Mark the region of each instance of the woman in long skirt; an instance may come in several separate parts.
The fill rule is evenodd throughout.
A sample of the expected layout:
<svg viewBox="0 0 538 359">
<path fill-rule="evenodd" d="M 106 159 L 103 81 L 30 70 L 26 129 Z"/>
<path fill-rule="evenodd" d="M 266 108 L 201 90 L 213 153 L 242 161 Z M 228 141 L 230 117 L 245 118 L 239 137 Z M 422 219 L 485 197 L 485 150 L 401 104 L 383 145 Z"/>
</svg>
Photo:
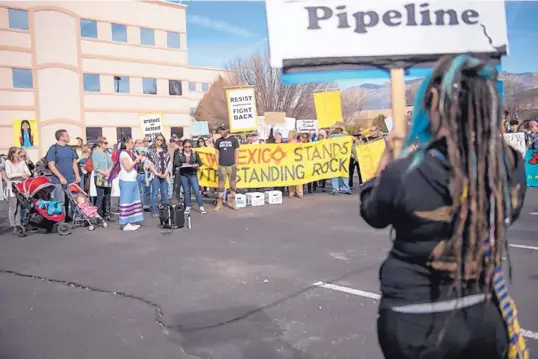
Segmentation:
<svg viewBox="0 0 538 359">
<path fill-rule="evenodd" d="M 144 215 L 137 178 L 137 168 L 144 155 L 135 156 L 133 149 L 134 143 L 132 139 L 128 138 L 123 140 L 120 146 L 120 152 L 118 161 L 111 175 L 112 181 L 117 175 L 119 179 L 120 194 L 119 201 L 119 223 L 124 231 L 132 231 L 136 230 L 140 227 L 140 223 L 144 220 Z"/>
</svg>

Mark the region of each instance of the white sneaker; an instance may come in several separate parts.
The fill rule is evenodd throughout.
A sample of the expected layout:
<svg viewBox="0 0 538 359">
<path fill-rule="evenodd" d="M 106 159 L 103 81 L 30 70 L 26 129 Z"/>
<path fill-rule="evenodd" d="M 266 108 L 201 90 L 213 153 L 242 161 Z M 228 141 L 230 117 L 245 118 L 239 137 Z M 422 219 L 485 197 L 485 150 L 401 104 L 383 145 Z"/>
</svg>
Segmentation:
<svg viewBox="0 0 538 359">
<path fill-rule="evenodd" d="M 123 227 L 123 231 L 134 231 L 139 228 L 134 226 L 129 223 Z"/>
<path fill-rule="evenodd" d="M 141 226 L 137 224 L 131 224 L 131 227 L 135 228 L 133 229 L 135 230 L 139 229 Z"/>
<path fill-rule="evenodd" d="M 202 214 L 206 214 L 207 213 L 204 207 L 202 205 L 199 209 L 200 213 Z"/>
<path fill-rule="evenodd" d="M 186 207 L 184 212 L 185 214 L 189 214 L 191 211 L 191 207 Z"/>
</svg>

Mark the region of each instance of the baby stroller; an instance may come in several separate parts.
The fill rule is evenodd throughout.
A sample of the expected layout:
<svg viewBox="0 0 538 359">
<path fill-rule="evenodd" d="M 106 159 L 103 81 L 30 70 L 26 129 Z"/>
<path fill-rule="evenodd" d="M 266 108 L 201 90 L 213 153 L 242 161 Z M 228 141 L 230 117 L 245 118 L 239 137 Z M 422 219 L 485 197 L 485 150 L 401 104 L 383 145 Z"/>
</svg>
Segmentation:
<svg viewBox="0 0 538 359">
<path fill-rule="evenodd" d="M 26 210 L 25 217 L 21 220 L 21 224 L 16 226 L 16 232 L 19 237 L 24 237 L 31 232 L 35 232 L 40 229 L 44 229 L 48 232 L 56 232 L 63 236 L 71 234 L 72 230 L 71 225 L 65 221 L 66 219 L 65 209 L 57 202 L 51 200 L 51 194 L 55 189 L 55 185 L 50 182 L 48 178 L 42 176 L 28 179 L 21 183 L 13 184 L 13 190 L 19 202 Z"/>
<path fill-rule="evenodd" d="M 97 213 L 91 217 L 86 215 L 79 206 L 76 199 L 80 195 L 84 196 L 86 201 L 89 202 L 89 198 L 86 192 L 81 188 L 77 185 L 73 183 L 68 186 L 65 192 L 71 205 L 73 209 L 73 219 L 72 223 L 74 227 L 82 227 L 88 225 L 88 230 L 92 231 L 95 230 L 95 224 L 101 224 L 103 228 L 108 228 L 108 223 Z"/>
</svg>

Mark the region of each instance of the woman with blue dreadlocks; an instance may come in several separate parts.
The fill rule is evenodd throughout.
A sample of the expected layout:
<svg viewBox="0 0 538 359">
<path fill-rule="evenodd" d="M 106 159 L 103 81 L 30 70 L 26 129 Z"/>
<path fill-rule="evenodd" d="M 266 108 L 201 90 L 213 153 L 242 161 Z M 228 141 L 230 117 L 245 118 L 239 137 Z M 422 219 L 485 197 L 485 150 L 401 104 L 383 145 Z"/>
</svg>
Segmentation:
<svg viewBox="0 0 538 359">
<path fill-rule="evenodd" d="M 380 271 L 382 297 L 379 309 L 378 338 L 386 359 L 477 359 L 528 359 L 528 352 L 520 330 L 515 306 L 508 292 L 502 266 L 503 251 L 506 247 L 507 227 L 517 219 L 523 204 L 526 189 L 524 163 L 521 156 L 504 142 L 502 135 L 502 108 L 497 87 L 497 74 L 495 66 L 468 55 L 442 58 L 420 88 L 415 104 L 411 128 L 403 144 L 404 150 L 417 141 L 419 149 L 411 153 L 403 152 L 401 158 L 393 160 L 392 150 L 395 137 L 390 136 L 376 178 L 364 184 L 361 194 L 361 216 L 374 228 L 383 228 L 392 225 L 396 233 L 392 248 Z"/>
</svg>

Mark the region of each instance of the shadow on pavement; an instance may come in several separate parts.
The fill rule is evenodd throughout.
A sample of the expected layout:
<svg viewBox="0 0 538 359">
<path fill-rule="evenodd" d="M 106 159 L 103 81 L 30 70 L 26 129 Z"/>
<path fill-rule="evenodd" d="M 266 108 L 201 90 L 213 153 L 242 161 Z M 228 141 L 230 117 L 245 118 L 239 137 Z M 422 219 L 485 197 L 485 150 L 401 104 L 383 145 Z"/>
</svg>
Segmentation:
<svg viewBox="0 0 538 359">
<path fill-rule="evenodd" d="M 263 311 L 258 312 L 250 316 L 230 322 L 230 318 L 236 317 L 240 318 L 246 313 L 256 311 L 256 307 L 246 306 L 219 310 L 211 310 L 184 314 L 176 316 L 171 326 L 181 337 L 181 345 L 187 354 L 206 359 L 221 358 L 249 359 L 253 358 L 260 359 L 311 359 L 308 354 L 292 346 L 282 338 L 284 331 L 279 325 Z M 228 323 L 221 325 L 217 323 Z"/>
</svg>

